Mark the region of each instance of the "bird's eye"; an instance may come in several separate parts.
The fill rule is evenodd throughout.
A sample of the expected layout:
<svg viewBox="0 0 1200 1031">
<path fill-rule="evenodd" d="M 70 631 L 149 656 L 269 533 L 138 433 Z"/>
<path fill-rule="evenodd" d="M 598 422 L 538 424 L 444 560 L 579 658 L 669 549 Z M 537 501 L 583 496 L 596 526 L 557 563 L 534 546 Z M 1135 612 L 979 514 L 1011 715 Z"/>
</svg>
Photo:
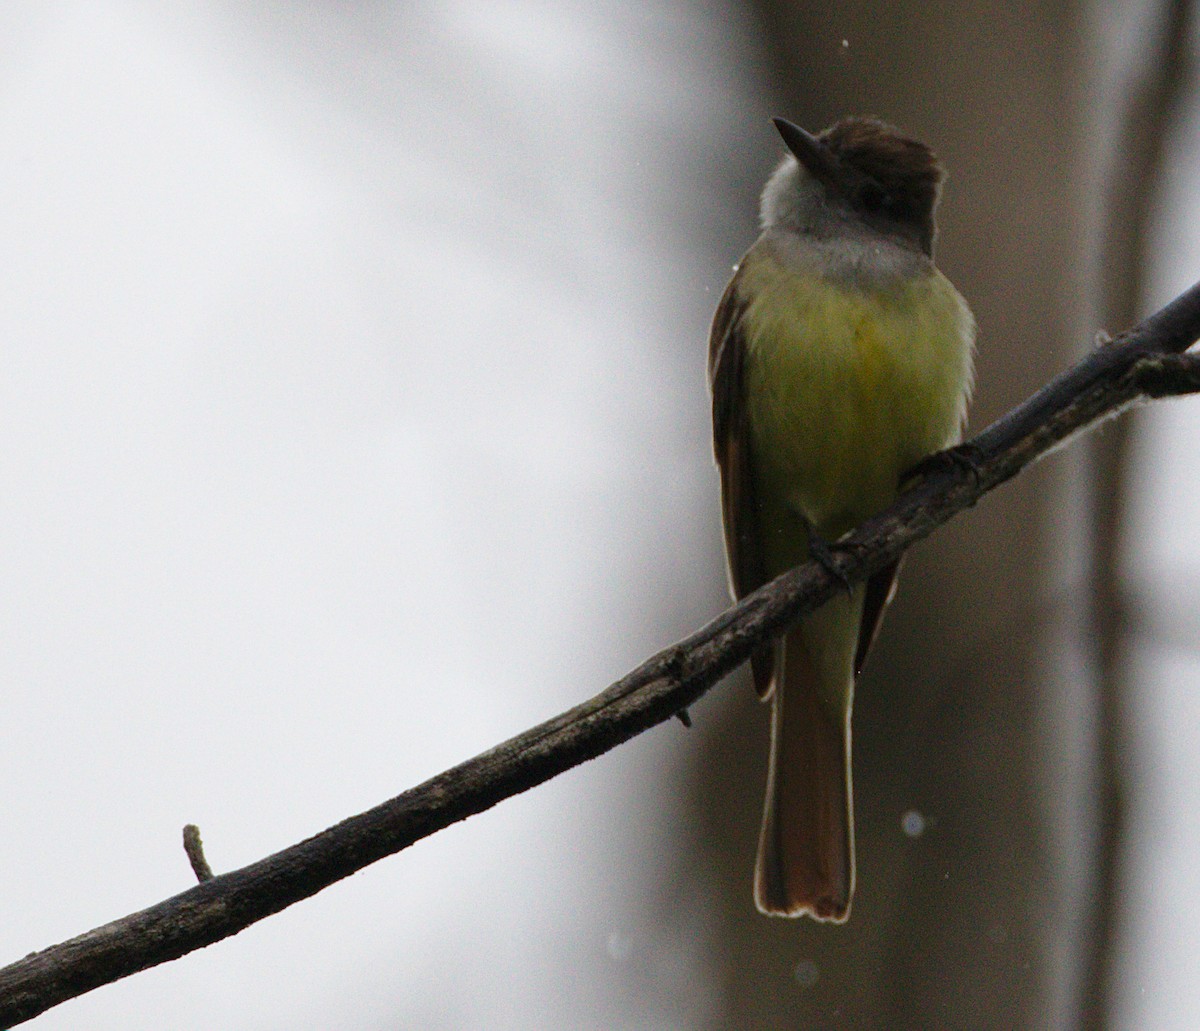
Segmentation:
<svg viewBox="0 0 1200 1031">
<path fill-rule="evenodd" d="M 876 211 L 887 211 L 892 205 L 892 197 L 880 186 L 872 181 L 863 185 L 860 191 L 859 200 L 862 205 L 869 210 Z"/>
</svg>

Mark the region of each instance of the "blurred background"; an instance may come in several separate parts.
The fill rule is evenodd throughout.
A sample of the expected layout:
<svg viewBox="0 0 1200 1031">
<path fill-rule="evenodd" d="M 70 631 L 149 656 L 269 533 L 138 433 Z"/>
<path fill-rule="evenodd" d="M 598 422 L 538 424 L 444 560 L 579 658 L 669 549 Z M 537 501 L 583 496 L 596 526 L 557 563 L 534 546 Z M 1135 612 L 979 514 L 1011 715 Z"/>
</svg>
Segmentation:
<svg viewBox="0 0 1200 1031">
<path fill-rule="evenodd" d="M 59 2 L 0 6 L 0 682 L 5 696 L 0 863 L 0 963 L 84 931 L 190 886 L 179 829 L 196 821 L 218 873 L 282 848 L 575 704 L 727 605 L 704 371 L 707 325 L 734 262 L 754 238 L 757 192 L 782 151 L 767 117 L 779 113 L 815 130 L 850 112 L 880 115 L 933 144 L 949 169 L 938 263 L 972 304 L 980 325 L 977 430 L 1092 346 L 1192 283 L 1200 272 L 1195 38 L 1188 3 L 893 3 L 701 2 Z M 31 1024 L 39 1029 L 686 1028 L 1193 1028 L 1199 1011 L 1200 659 L 1195 642 L 1196 401 L 1147 408 L 1038 465 L 916 549 L 859 697 L 854 721 L 860 891 L 848 926 L 765 920 L 754 911 L 749 886 L 765 770 L 766 714 L 740 673 L 696 705 L 690 732 L 676 722 L 399 854 L 230 940 L 62 1005 Z"/>
</svg>

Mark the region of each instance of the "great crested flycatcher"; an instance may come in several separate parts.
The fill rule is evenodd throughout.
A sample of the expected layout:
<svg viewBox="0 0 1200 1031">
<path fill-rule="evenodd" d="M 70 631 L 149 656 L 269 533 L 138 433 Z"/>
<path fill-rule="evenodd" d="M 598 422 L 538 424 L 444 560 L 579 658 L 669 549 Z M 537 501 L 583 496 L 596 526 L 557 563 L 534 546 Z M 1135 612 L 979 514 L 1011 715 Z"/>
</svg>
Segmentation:
<svg viewBox="0 0 1200 1031">
<path fill-rule="evenodd" d="M 715 451 L 721 479 L 723 519 L 732 591 L 738 599 L 835 541 L 896 498 L 902 476 L 924 458 L 959 441 L 971 385 L 974 320 L 964 300 L 933 264 L 934 217 L 943 171 L 929 147 L 872 118 L 848 118 L 815 136 L 780 118 L 774 122 L 790 152 L 767 181 L 761 200 L 762 234 L 741 261 L 715 313 L 709 352 Z M 848 916 L 855 880 L 849 729 L 855 681 L 894 589 L 897 566 L 891 566 L 807 615 L 779 641 L 754 653 L 751 662 L 756 691 L 772 704 L 770 765 L 755 879 L 755 902 L 763 913 L 841 922 Z"/>
</svg>

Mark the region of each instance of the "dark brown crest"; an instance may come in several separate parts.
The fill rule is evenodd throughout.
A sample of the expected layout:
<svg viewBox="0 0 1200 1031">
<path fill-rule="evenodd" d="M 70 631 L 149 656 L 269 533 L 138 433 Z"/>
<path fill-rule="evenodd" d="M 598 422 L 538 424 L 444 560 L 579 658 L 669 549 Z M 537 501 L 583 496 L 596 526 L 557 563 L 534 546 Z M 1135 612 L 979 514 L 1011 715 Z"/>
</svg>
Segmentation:
<svg viewBox="0 0 1200 1031">
<path fill-rule="evenodd" d="M 852 167 L 880 187 L 884 194 L 878 201 L 887 217 L 896 222 L 918 226 L 927 251 L 932 247 L 933 217 L 944 172 L 932 150 L 923 143 L 874 118 L 853 117 L 842 120 L 822 132 L 818 137 L 841 162 Z"/>
</svg>

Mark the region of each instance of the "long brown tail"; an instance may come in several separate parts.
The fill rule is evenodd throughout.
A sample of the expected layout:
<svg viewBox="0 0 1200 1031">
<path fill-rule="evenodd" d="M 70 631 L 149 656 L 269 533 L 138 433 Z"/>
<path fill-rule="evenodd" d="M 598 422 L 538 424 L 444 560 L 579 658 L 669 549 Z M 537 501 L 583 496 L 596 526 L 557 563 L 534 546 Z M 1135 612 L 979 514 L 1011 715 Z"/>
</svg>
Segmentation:
<svg viewBox="0 0 1200 1031">
<path fill-rule="evenodd" d="M 792 916 L 807 914 L 821 921 L 843 922 L 847 919 L 854 887 L 853 811 L 850 772 L 850 721 L 855 633 L 847 633 L 850 620 L 856 632 L 861 595 L 856 606 L 849 598 L 837 599 L 787 635 L 772 701 L 772 743 L 766 802 L 760 839 L 755 884 L 756 905 L 764 914 Z"/>
</svg>

